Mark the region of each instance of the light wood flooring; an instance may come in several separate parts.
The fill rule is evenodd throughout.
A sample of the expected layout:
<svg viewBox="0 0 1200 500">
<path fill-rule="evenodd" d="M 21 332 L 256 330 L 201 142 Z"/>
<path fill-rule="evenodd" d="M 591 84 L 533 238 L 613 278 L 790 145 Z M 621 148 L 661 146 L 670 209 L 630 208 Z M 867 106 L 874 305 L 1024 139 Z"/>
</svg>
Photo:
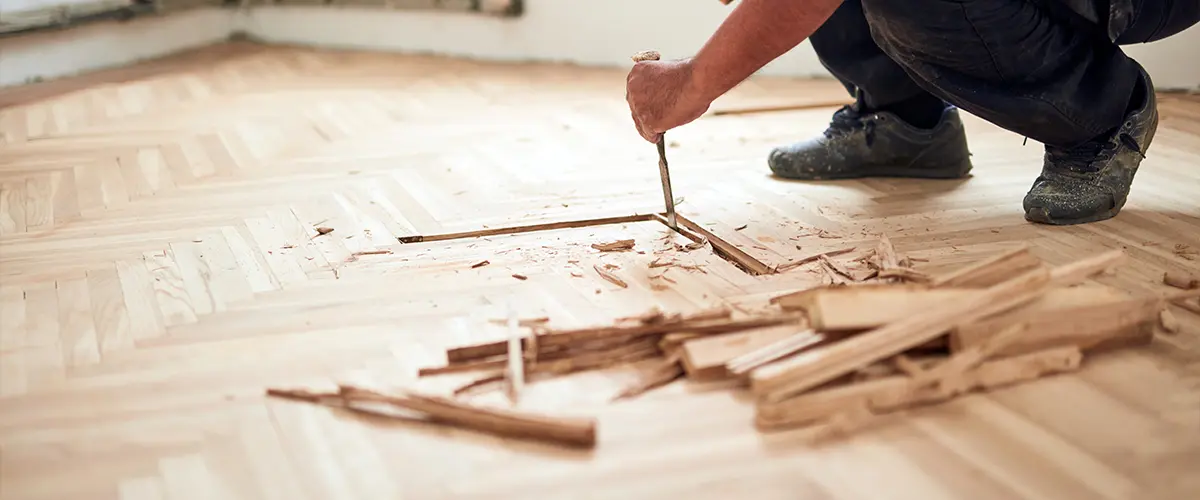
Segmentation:
<svg viewBox="0 0 1200 500">
<path fill-rule="evenodd" d="M 396 237 L 662 211 L 655 148 L 635 135 L 624 100 L 624 70 L 547 65 L 504 65 L 435 58 L 227 44 L 116 70 L 0 91 L 0 499 L 7 500 L 201 499 L 658 498 L 1200 499 L 1200 318 L 1177 309 L 1185 331 L 1144 348 L 1096 357 L 1080 373 L 896 415 L 837 444 L 814 448 L 792 433 L 760 434 L 752 425 L 752 404 L 740 392 L 677 383 L 635 400 L 608 403 L 632 374 L 623 369 L 531 385 L 521 407 L 600 418 L 598 448 L 579 453 L 437 427 L 363 420 L 321 407 L 263 398 L 263 388 L 364 378 L 381 383 L 450 387 L 462 378 L 414 380 L 417 367 L 440 364 L 445 347 L 504 336 L 488 319 L 504 317 L 507 304 L 563 327 L 606 322 L 656 306 L 675 311 L 751 303 L 817 283 L 819 275 L 802 270 L 757 278 L 704 251 L 683 254 L 705 272 L 671 270 L 677 283 L 656 292 L 647 278 L 652 253 L 599 254 L 588 245 L 627 237 L 648 250 L 666 229 L 652 221 L 443 242 L 399 244 Z M 1025 243 L 1056 265 L 1110 248 L 1125 248 L 1132 262 L 1104 281 L 1134 293 L 1161 293 L 1164 270 L 1200 270 L 1200 99 L 1163 95 L 1162 124 L 1124 212 L 1114 220 L 1076 228 L 1026 224 L 1019 203 L 1040 168 L 1041 146 L 969 116 L 975 176 L 961 181 L 873 180 L 803 184 L 770 178 L 765 162 L 769 148 L 821 132 L 834 108 L 706 118 L 667 134 L 674 189 L 681 212 L 767 264 L 848 246 L 872 244 L 884 232 L 925 271 L 941 272 Z M 755 79 L 719 101 L 713 108 L 846 100 L 835 82 Z M 629 288 L 613 286 L 591 270 L 594 263 L 613 263 Z M 393 253 L 352 257 L 354 251 L 392 249 Z M 316 225 L 335 229 L 317 237 Z"/>
</svg>

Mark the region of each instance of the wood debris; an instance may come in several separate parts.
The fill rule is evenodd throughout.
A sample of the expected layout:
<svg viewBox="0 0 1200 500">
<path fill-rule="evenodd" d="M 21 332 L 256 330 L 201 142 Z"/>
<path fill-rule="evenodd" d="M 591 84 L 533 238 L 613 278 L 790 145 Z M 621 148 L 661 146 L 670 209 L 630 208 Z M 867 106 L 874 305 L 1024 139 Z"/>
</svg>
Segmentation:
<svg viewBox="0 0 1200 500">
<path fill-rule="evenodd" d="M 528 277 L 524 275 L 520 274 L 515 274 L 515 273 L 510 276 L 518 280 L 524 281 L 528 279 Z"/>
<path fill-rule="evenodd" d="M 641 376 L 633 383 L 613 397 L 611 401 L 616 401 L 634 398 L 652 390 L 666 385 L 683 376 L 684 371 L 679 362 L 678 354 L 668 356 L 666 360 L 650 372 Z"/>
<path fill-rule="evenodd" d="M 674 265 L 675 261 L 671 260 L 664 261 L 661 257 L 655 259 L 647 265 L 650 268 L 655 268 L 666 267 Z"/>
<path fill-rule="evenodd" d="M 1176 319 L 1169 309 L 1164 309 L 1160 311 L 1159 324 L 1163 330 L 1168 333 L 1178 333 L 1180 328 L 1180 324 L 1177 318 Z"/>
<path fill-rule="evenodd" d="M 675 250 L 683 252 L 688 252 L 702 248 L 708 245 L 709 241 L 707 238 L 701 238 L 700 240 L 694 241 L 685 245 L 681 245 L 677 243 L 674 246 Z"/>
<path fill-rule="evenodd" d="M 1196 256 L 1200 255 L 1200 250 L 1192 249 L 1188 244 L 1176 244 L 1174 247 L 1173 253 L 1177 256 L 1186 260 L 1195 260 Z"/>
<path fill-rule="evenodd" d="M 332 228 L 323 226 L 319 226 L 314 228 L 317 233 L 317 236 L 322 235 L 324 235 L 332 232 L 335 230 Z"/>
<path fill-rule="evenodd" d="M 843 249 L 819 253 L 801 259 L 776 266 L 774 272 L 784 272 L 804 265 L 809 263 L 818 261 L 823 257 L 830 257 L 845 254 L 854 251 L 856 247 L 851 247 Z"/>
<path fill-rule="evenodd" d="M 606 243 L 595 243 L 591 245 L 591 248 L 604 252 L 619 251 L 623 251 L 633 249 L 635 245 L 635 239 L 625 239 Z"/>
<path fill-rule="evenodd" d="M 614 274 L 599 265 L 594 265 L 593 268 L 602 278 L 622 288 L 627 288 L 628 284 Z"/>
<path fill-rule="evenodd" d="M 535 318 L 517 319 L 517 326 L 519 326 L 523 329 L 532 329 L 532 327 L 544 325 L 550 322 L 550 318 L 544 317 Z M 504 326 L 509 324 L 508 318 L 488 318 L 487 323 Z"/>
<path fill-rule="evenodd" d="M 358 251 L 351 254 L 354 257 L 372 255 L 393 254 L 392 250 L 388 249 L 376 249 L 378 250 Z"/>
<path fill-rule="evenodd" d="M 437 396 L 404 391 L 384 391 L 344 384 L 335 391 L 315 391 L 303 389 L 268 389 L 267 394 L 271 396 L 343 407 L 359 411 L 404 419 L 412 419 L 409 415 L 374 411 L 362 405 L 378 405 L 420 414 L 429 421 L 513 438 L 546 441 L 573 447 L 594 448 L 596 441 L 596 420 L 588 418 L 553 417 L 509 410 L 468 404 L 458 400 Z"/>
<path fill-rule="evenodd" d="M 475 268 L 479 268 L 490 264 L 490 261 L 487 260 L 483 260 L 471 265 L 470 268 L 475 269 Z"/>
<path fill-rule="evenodd" d="M 734 310 L 724 307 L 688 313 L 670 312 L 657 307 L 601 325 L 567 329 L 513 319 L 508 324 L 535 328 L 535 334 L 446 349 L 446 365 L 420 369 L 419 376 L 483 371 L 486 375 L 454 391 L 459 395 L 514 379 L 515 368 L 526 383 L 588 370 L 600 370 L 651 359 L 660 361 L 616 394 L 612 400 L 628 399 L 686 376 L 690 382 L 730 381 L 733 391 L 746 386 L 755 397 L 755 427 L 764 432 L 818 424 L 825 439 L 861 430 L 874 420 L 897 410 L 943 402 L 972 392 L 986 391 L 1080 369 L 1085 357 L 1102 356 L 1108 351 L 1146 345 L 1156 329 L 1177 331 L 1181 325 L 1165 307 L 1169 303 L 1190 305 L 1200 297 L 1200 288 L 1165 296 L 1133 297 L 1089 280 L 1123 263 L 1124 253 L 1110 251 L 1054 267 L 1020 247 L 943 274 L 912 283 L 903 270 L 914 261 L 896 253 L 884 237 L 870 258 L 879 274 L 874 281 L 812 288 L 772 298 L 766 307 Z M 580 422 L 548 424 L 554 431 L 511 423 L 504 429 L 511 434 L 541 432 L 575 444 L 589 441 Z M 354 390 L 320 394 L 320 398 L 344 401 Z M 811 258 L 825 268 L 836 267 L 825 253 Z M 600 275 L 612 274 L 600 265 L 593 266 Z M 486 418 L 472 413 L 474 424 Z M 847 279 L 849 273 L 830 272 Z"/>
<path fill-rule="evenodd" d="M 1163 283 L 1170 286 L 1186 290 L 1200 288 L 1200 276 L 1190 275 L 1179 272 L 1166 272 L 1164 274 Z"/>
</svg>

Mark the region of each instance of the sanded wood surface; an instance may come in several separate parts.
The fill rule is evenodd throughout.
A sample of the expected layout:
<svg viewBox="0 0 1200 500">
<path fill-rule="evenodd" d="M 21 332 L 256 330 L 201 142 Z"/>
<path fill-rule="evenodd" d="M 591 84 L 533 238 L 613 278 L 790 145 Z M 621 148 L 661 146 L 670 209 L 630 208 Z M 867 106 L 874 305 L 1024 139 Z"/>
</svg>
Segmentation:
<svg viewBox="0 0 1200 500">
<path fill-rule="evenodd" d="M 1198 497 L 1200 460 L 1200 316 L 1182 306 L 1171 309 L 1173 332 L 1146 345 L 1087 357 L 1077 372 L 882 417 L 845 440 L 815 447 L 794 430 L 761 435 L 754 427 L 754 405 L 746 390 L 709 391 L 683 380 L 634 397 L 611 401 L 663 365 L 661 359 L 545 381 L 534 364 L 514 409 L 500 389 L 469 396 L 470 403 L 596 423 L 595 448 L 580 450 L 426 423 L 375 418 L 324 406 L 265 397 L 266 388 L 348 383 L 446 393 L 500 370 L 417 378 L 418 368 L 444 365 L 448 347 L 493 341 L 507 351 L 506 304 L 513 303 L 522 322 L 557 329 L 604 326 L 655 307 L 689 314 L 715 307 L 752 310 L 778 296 L 827 282 L 825 263 L 811 256 L 855 248 L 827 259 L 854 275 L 883 232 L 916 271 L 937 277 L 1023 246 L 1056 267 L 1114 248 L 1125 251 L 1128 262 L 1096 280 L 1137 298 L 1182 291 L 1163 283 L 1165 274 L 1200 276 L 1200 99 L 1163 94 L 1160 127 L 1121 216 L 1089 226 L 1059 228 L 1031 225 L 1022 219 L 1021 199 L 1041 168 L 1042 148 L 973 117 L 965 118 L 976 169 L 970 179 L 947 181 L 880 179 L 815 183 L 774 180 L 765 165 L 768 149 L 823 131 L 833 108 L 704 117 L 668 134 L 672 181 L 680 215 L 775 273 L 752 275 L 645 215 L 663 211 L 655 149 L 635 134 L 624 98 L 625 71 L 228 44 L 125 68 L 0 92 L 0 444 L 0 497 L 5 500 L 202 498 L 315 500 L 381 498 L 800 498 L 1173 499 Z M 714 104 L 714 109 L 788 106 L 848 99 L 833 81 L 755 79 Z M 629 238 L 634 247 L 610 252 L 591 247 Z M 550 228 L 541 225 L 605 218 L 612 223 Z M 488 231 L 524 225 L 544 230 L 506 235 Z M 415 235 L 468 235 L 415 243 Z"/>
</svg>

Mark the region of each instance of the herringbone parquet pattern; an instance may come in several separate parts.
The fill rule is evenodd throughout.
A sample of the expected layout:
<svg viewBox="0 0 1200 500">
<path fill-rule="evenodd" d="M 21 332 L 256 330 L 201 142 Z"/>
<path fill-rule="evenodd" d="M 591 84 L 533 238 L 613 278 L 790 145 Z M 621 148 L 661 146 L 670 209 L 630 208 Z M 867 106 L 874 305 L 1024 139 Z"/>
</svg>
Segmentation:
<svg viewBox="0 0 1200 500">
<path fill-rule="evenodd" d="M 499 65 L 426 57 L 319 51 L 230 44 L 94 75 L 0 92 L 0 274 L 0 499 L 281 498 L 731 498 L 747 488 L 753 498 L 895 498 L 896 491 L 915 498 L 1188 498 L 1200 485 L 1200 318 L 1178 311 L 1186 330 L 1139 352 L 1103 356 L 1081 373 L 914 412 L 832 447 L 815 449 L 784 434 L 761 436 L 750 426 L 751 408 L 729 394 L 678 384 L 629 403 L 607 403 L 628 373 L 589 374 L 531 386 L 522 406 L 601 417 L 601 445 L 589 456 L 430 427 L 379 422 L 262 398 L 263 387 L 363 376 L 384 383 L 414 383 L 415 367 L 437 364 L 443 347 L 500 335 L 490 323 L 511 301 L 523 316 L 548 316 L 559 326 L 603 322 L 656 305 L 678 311 L 725 303 L 743 307 L 820 280 L 805 270 L 755 278 L 703 250 L 674 256 L 700 270 L 671 269 L 663 280 L 646 269 L 665 232 L 660 223 L 644 222 L 401 246 L 395 237 L 661 211 L 654 147 L 635 137 L 623 99 L 623 71 L 543 65 Z M 1163 124 L 1125 213 L 1110 222 L 1071 228 L 1042 228 L 1022 221 L 1019 201 L 1040 168 L 1040 147 L 976 119 L 968 122 L 977 175 L 966 181 L 873 180 L 824 184 L 789 183 L 767 176 L 767 148 L 821 131 L 831 109 L 708 118 L 668 134 L 675 192 L 682 212 L 767 264 L 826 250 L 873 243 L 881 231 L 933 273 L 1025 242 L 1050 262 L 1064 262 L 1106 248 L 1125 248 L 1133 262 L 1105 281 L 1135 293 L 1160 292 L 1163 270 L 1200 270 L 1200 100 L 1163 95 Z M 722 107 L 846 99 L 832 82 L 755 80 L 720 101 Z M 600 255 L 589 244 L 635 237 L 636 251 Z M 621 289 L 595 275 L 592 264 L 612 264 L 629 286 Z M 438 387 L 461 379 L 419 381 Z"/>
</svg>

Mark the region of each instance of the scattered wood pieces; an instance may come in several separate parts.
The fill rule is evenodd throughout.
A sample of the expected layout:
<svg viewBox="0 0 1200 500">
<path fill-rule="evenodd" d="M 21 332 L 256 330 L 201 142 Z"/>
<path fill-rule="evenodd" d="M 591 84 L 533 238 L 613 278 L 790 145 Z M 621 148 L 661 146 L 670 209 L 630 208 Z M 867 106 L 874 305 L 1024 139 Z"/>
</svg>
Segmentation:
<svg viewBox="0 0 1200 500">
<path fill-rule="evenodd" d="M 457 397 L 481 390 L 482 388 L 502 382 L 506 380 L 506 374 L 502 372 L 498 372 L 472 381 L 453 390 L 452 394 Z"/>
<path fill-rule="evenodd" d="M 1163 283 L 1170 286 L 1186 290 L 1200 288 L 1200 276 L 1189 275 L 1179 272 L 1166 272 L 1164 274 Z"/>
<path fill-rule="evenodd" d="M 529 328 L 541 326 L 549 322 L 550 317 L 541 317 L 518 319 L 518 326 L 524 328 Z M 489 318 L 488 323 L 505 326 L 509 323 L 507 318 Z"/>
<path fill-rule="evenodd" d="M 524 365 L 525 359 L 525 353 L 523 347 L 523 339 L 519 327 L 519 321 L 515 310 L 510 303 L 507 321 L 508 334 L 507 367 L 505 374 L 507 394 L 513 404 L 517 404 L 520 393 L 524 387 L 526 370 Z"/>
<path fill-rule="evenodd" d="M 1002 312 L 1034 299 L 1048 287 L 1050 275 L 1044 268 L 1018 275 L 987 289 L 982 293 L 954 299 L 933 309 L 921 311 L 877 329 L 751 372 L 752 390 L 767 401 L 779 401 L 817 386 L 875 361 L 890 357 L 927 342 L 960 324 L 966 324 L 996 313 Z"/>
<path fill-rule="evenodd" d="M 1200 250 L 1192 249 L 1188 244 L 1176 244 L 1172 252 L 1177 256 L 1186 260 L 1195 260 L 1196 256 L 1200 255 Z"/>
<path fill-rule="evenodd" d="M 705 336 L 684 342 L 682 346 L 682 363 L 689 379 L 696 381 L 713 381 L 727 378 L 732 375 L 727 369 L 727 363 L 739 357 L 775 343 L 781 340 L 795 336 L 797 332 L 804 330 L 804 323 L 767 327 L 713 336 Z"/>
<path fill-rule="evenodd" d="M 903 282 L 921 284 L 927 284 L 932 283 L 933 278 L 926 274 L 907 267 L 895 267 L 893 268 L 880 270 L 876 277 L 884 281 Z"/>
<path fill-rule="evenodd" d="M 490 261 L 487 260 L 483 260 L 469 266 L 473 269 L 482 267 L 490 264 Z"/>
<path fill-rule="evenodd" d="M 327 234 L 333 232 L 334 230 L 333 228 L 322 226 L 317 226 L 319 227 L 315 227 L 315 232 L 316 230 L 318 236 Z"/>
<path fill-rule="evenodd" d="M 817 287 L 772 298 L 771 302 L 786 310 L 798 310 L 806 312 L 813 328 L 819 331 L 836 331 L 859 330 L 878 327 L 904 318 L 916 312 L 935 309 L 948 302 L 976 295 L 980 292 L 975 289 L 932 289 L 923 286 L 896 284 L 872 284 L 848 287 Z"/>
<path fill-rule="evenodd" d="M 1159 325 L 1165 332 L 1174 334 L 1179 332 L 1180 326 L 1181 326 L 1177 318 L 1173 315 L 1169 309 L 1164 309 L 1160 311 L 1159 320 Z"/>
<path fill-rule="evenodd" d="M 1043 265 L 1042 261 L 1032 254 L 1027 245 L 1015 249 L 963 268 L 953 273 L 934 279 L 931 285 L 937 287 L 983 288 L 997 284 L 1011 277 Z"/>
<path fill-rule="evenodd" d="M 832 257 L 848 253 L 854 251 L 856 247 L 851 247 L 847 248 L 819 253 L 801 259 L 776 266 L 775 272 L 785 272 L 791 270 L 809 263 L 818 261 L 823 257 Z"/>
<path fill-rule="evenodd" d="M 944 401 L 973 391 L 995 389 L 1049 375 L 1077 370 L 1081 366 L 1082 354 L 1078 348 L 1066 347 L 1032 353 L 1021 356 L 988 361 L 965 372 L 955 393 L 936 387 L 927 387 L 915 390 L 911 378 L 899 375 L 832 387 L 780 402 L 758 402 L 755 423 L 759 429 L 765 431 L 781 430 L 822 422 L 864 402 L 873 414 L 883 413 L 920 405 Z"/>
<path fill-rule="evenodd" d="M 952 353 L 967 350 L 983 344 L 1007 327 L 1018 322 L 1028 322 L 1037 334 L 1022 337 L 996 354 L 1008 356 L 1069 345 L 1077 346 L 1086 351 L 1100 350 L 1148 343 L 1152 337 L 1152 326 L 1163 306 L 1158 298 L 1142 298 L 1130 299 L 1117 290 L 1100 286 L 1080 286 L 1048 290 L 1046 294 L 1024 306 L 996 316 L 958 327 L 950 336 L 950 346 Z"/>
<path fill-rule="evenodd" d="M 409 411 L 421 413 L 431 421 L 508 437 L 552 442 L 573 447 L 594 448 L 596 440 L 596 420 L 588 418 L 552 417 L 496 408 L 467 404 L 456 400 L 413 392 L 392 391 L 386 392 L 349 385 L 340 385 L 336 392 L 321 393 L 306 391 L 301 393 L 303 398 L 335 399 L 344 404 L 365 403 L 378 403 Z M 268 389 L 268 395 L 287 397 L 288 390 Z"/>
<path fill-rule="evenodd" d="M 604 252 L 621 251 L 633 249 L 635 245 L 635 239 L 625 239 L 606 243 L 595 243 L 591 245 L 592 248 Z"/>
<path fill-rule="evenodd" d="M 829 335 L 818 333 L 812 330 L 808 329 L 756 349 L 729 360 L 726 364 L 726 368 L 729 373 L 736 376 L 744 375 L 757 368 L 798 353 L 806 349 L 820 345 L 831 338 Z"/>
<path fill-rule="evenodd" d="M 593 268 L 602 278 L 622 288 L 627 288 L 628 284 L 624 281 L 609 271 L 598 265 L 594 265 Z"/>
<path fill-rule="evenodd" d="M 644 375 L 613 397 L 611 401 L 616 401 L 633 398 L 655 389 L 666 385 L 683 376 L 684 370 L 680 365 L 678 355 L 667 357 L 666 361 L 649 373 Z"/>
<path fill-rule="evenodd" d="M 524 275 L 515 273 L 510 276 L 518 280 L 524 281 L 528 279 L 528 277 Z"/>
<path fill-rule="evenodd" d="M 745 224 L 744 224 L 733 229 L 736 231 L 740 231 L 745 229 L 749 226 Z"/>
<path fill-rule="evenodd" d="M 829 259 L 828 255 L 821 255 L 819 258 L 820 262 L 831 272 L 850 281 L 861 281 L 857 278 L 842 266 Z"/>
<path fill-rule="evenodd" d="M 1194 300 L 1189 301 L 1187 300 L 1179 300 L 1172 303 L 1181 308 L 1197 315 L 1200 315 L 1200 301 Z"/>
<path fill-rule="evenodd" d="M 372 255 L 393 254 L 392 250 L 388 249 L 376 249 L 378 250 L 358 251 L 351 254 L 354 257 Z"/>
</svg>

